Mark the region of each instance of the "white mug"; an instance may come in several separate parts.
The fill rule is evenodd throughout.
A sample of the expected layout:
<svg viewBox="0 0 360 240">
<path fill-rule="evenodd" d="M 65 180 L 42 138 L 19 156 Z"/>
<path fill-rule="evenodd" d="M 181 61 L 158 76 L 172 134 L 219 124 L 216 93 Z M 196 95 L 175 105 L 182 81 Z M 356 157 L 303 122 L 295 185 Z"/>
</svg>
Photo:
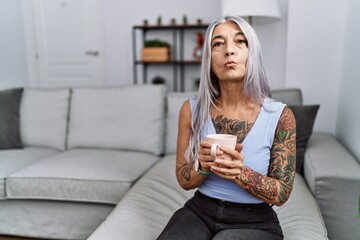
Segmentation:
<svg viewBox="0 0 360 240">
<path fill-rule="evenodd" d="M 208 142 L 212 143 L 211 150 L 211 155 L 215 161 L 216 157 L 216 153 L 217 149 L 221 146 L 224 146 L 230 148 L 235 149 L 236 144 L 237 140 L 237 136 L 229 134 L 209 134 L 206 139 L 207 139 Z M 231 158 L 228 154 L 224 154 L 224 159 L 227 160 L 231 160 Z"/>
</svg>

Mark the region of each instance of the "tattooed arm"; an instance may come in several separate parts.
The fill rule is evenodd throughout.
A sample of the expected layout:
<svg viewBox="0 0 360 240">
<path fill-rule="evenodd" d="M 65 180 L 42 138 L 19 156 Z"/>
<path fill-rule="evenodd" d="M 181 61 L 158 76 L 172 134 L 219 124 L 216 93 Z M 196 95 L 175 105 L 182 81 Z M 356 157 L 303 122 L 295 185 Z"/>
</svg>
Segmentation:
<svg viewBox="0 0 360 240">
<path fill-rule="evenodd" d="M 228 163 L 218 160 L 214 161 L 222 165 L 226 165 L 227 169 L 223 168 L 211 167 L 222 177 L 231 180 L 250 193 L 265 202 L 279 206 L 283 205 L 287 200 L 290 194 L 295 176 L 296 161 L 296 127 L 294 115 L 288 107 L 285 107 L 282 113 L 276 129 L 273 145 L 271 151 L 271 164 L 269 172 L 269 176 L 265 176 L 244 166 L 242 163 L 242 154 L 239 152 L 223 149 L 222 150 L 232 155 L 233 160 Z"/>
<path fill-rule="evenodd" d="M 296 161 L 296 128 L 295 119 L 291 110 L 287 107 L 285 107 L 278 123 L 271 152 L 271 161 L 272 163 L 270 167 L 269 177 L 261 175 L 245 167 L 241 176 L 239 183 L 244 189 L 266 202 L 274 204 L 279 206 L 284 204 L 287 200 L 291 192 L 295 174 Z"/>
<path fill-rule="evenodd" d="M 192 130 L 191 127 L 192 116 L 189 101 L 185 101 L 180 110 L 179 116 L 178 137 L 177 141 L 176 162 L 176 176 L 179 184 L 183 189 L 187 190 L 195 188 L 202 184 L 202 182 L 206 179 L 206 175 L 201 175 L 195 172 L 194 165 L 192 161 L 186 161 L 184 157 L 186 150 L 188 146 L 190 134 Z"/>
</svg>

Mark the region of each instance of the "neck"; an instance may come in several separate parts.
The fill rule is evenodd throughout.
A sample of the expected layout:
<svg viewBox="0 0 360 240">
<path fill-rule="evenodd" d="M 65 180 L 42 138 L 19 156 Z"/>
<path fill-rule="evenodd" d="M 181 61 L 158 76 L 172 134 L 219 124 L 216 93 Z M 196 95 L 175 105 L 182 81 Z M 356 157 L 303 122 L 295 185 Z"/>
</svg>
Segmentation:
<svg viewBox="0 0 360 240">
<path fill-rule="evenodd" d="M 240 84 L 237 80 L 237 82 L 221 82 L 220 87 L 221 94 L 218 100 L 219 104 L 223 106 L 248 106 L 248 107 L 255 104 L 250 98 L 250 97 L 245 95 L 244 90 L 244 85 L 243 80 Z"/>
</svg>

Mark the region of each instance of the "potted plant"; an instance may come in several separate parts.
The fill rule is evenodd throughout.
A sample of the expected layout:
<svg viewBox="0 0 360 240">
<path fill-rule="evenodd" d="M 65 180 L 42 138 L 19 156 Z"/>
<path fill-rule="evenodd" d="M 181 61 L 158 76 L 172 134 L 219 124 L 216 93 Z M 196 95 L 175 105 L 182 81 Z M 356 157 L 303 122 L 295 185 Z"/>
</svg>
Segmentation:
<svg viewBox="0 0 360 240">
<path fill-rule="evenodd" d="M 164 62 L 169 61 L 170 57 L 170 45 L 168 42 L 161 40 L 157 39 L 154 39 L 150 40 L 146 40 L 144 43 L 144 47 L 142 50 L 142 60 L 145 62 Z"/>
</svg>

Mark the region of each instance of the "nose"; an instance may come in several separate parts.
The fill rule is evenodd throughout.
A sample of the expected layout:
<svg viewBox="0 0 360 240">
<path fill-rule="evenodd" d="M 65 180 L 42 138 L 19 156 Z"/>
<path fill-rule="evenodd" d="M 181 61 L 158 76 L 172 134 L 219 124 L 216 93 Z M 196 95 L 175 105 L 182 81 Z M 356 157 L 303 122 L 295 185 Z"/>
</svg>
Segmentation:
<svg viewBox="0 0 360 240">
<path fill-rule="evenodd" d="M 234 47 L 230 42 L 229 45 L 228 43 L 225 50 L 225 54 L 227 57 L 235 54 Z"/>
</svg>

